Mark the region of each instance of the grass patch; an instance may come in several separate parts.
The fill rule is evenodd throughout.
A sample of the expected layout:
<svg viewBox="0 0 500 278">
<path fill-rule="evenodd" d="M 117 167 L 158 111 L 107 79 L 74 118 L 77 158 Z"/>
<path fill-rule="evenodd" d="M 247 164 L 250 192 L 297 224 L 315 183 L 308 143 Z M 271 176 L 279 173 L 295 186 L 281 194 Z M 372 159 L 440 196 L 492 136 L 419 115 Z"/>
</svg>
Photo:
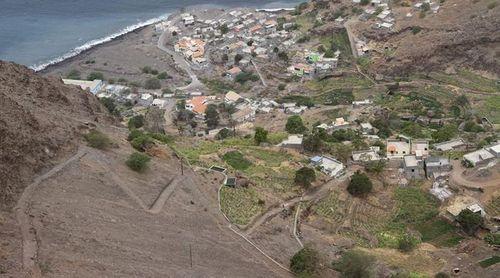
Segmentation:
<svg viewBox="0 0 500 278">
<path fill-rule="evenodd" d="M 112 142 L 105 134 L 101 132 L 96 130 L 92 130 L 87 134 L 84 137 L 90 147 L 98 149 L 105 149 L 109 148 Z"/>
<path fill-rule="evenodd" d="M 257 193 L 255 189 L 249 188 L 237 188 L 223 187 L 220 192 L 221 196 L 221 207 L 223 211 L 228 217 L 232 223 L 243 225 L 248 224 L 253 217 L 262 211 L 262 207 L 259 203 L 259 198 Z"/>
<path fill-rule="evenodd" d="M 319 80 L 314 79 L 306 82 L 305 84 L 307 89 L 314 91 L 318 93 L 324 93 L 329 92 L 336 89 L 341 89 L 357 87 L 364 88 L 370 88 L 374 86 L 371 81 L 365 77 L 359 74 L 346 74 L 345 76 L 339 77 L 335 77 Z"/>
<path fill-rule="evenodd" d="M 272 133 L 268 134 L 268 142 L 273 145 L 275 145 L 280 143 L 284 140 L 288 138 L 288 133 L 286 132 L 275 132 L 277 133 Z"/>
<path fill-rule="evenodd" d="M 500 96 L 491 96 L 486 99 L 480 109 L 484 116 L 486 117 L 492 122 L 496 124 L 500 124 Z"/>
<path fill-rule="evenodd" d="M 481 261 L 480 260 L 479 264 L 481 267 L 486 268 L 495 264 L 499 263 L 500 261 L 500 256 L 496 256 L 496 255 Z"/>
<path fill-rule="evenodd" d="M 257 148 L 251 148 L 250 150 L 249 148 L 247 155 L 249 155 L 263 162 L 266 166 L 273 167 L 278 167 L 282 164 L 281 163 L 288 160 L 290 156 L 288 153 L 284 152 L 280 152 L 268 150 Z"/>
<path fill-rule="evenodd" d="M 336 32 L 331 35 L 324 36 L 320 38 L 320 43 L 325 46 L 326 51 L 325 56 L 330 57 L 334 57 L 334 52 L 338 50 L 341 52 L 340 59 L 343 60 L 349 60 L 352 56 L 352 52 L 348 35 L 346 29 L 342 29 L 338 32 Z"/>
<path fill-rule="evenodd" d="M 404 188 L 396 188 L 394 197 L 398 204 L 398 210 L 393 221 L 401 223 L 419 225 L 434 218 L 434 217 L 438 215 L 438 202 L 429 194 L 416 187 L 408 187 Z"/>
<path fill-rule="evenodd" d="M 351 104 L 353 100 L 354 102 L 354 97 L 351 89 L 335 89 L 333 90 L 325 93 L 318 96 L 317 97 L 317 101 L 325 105 L 337 105 L 344 104 L 344 105 Z"/>
<path fill-rule="evenodd" d="M 451 224 L 441 219 L 434 219 L 421 224 L 415 227 L 422 235 L 422 241 L 431 243 L 439 247 L 451 247 L 456 245 L 464 238 L 457 234 L 457 228 Z"/>
<path fill-rule="evenodd" d="M 228 91 L 234 90 L 234 84 L 220 80 L 216 79 L 202 79 L 201 81 L 207 86 L 210 91 L 216 94 L 224 94 Z"/>
<path fill-rule="evenodd" d="M 242 153 L 238 151 L 230 151 L 223 155 L 223 160 L 233 168 L 236 170 L 245 170 L 249 168 L 252 164 L 248 159 L 246 159 Z"/>
<path fill-rule="evenodd" d="M 462 88 L 464 88 L 477 91 L 493 93 L 497 92 L 500 88 L 496 80 L 486 78 L 476 74 L 470 71 L 464 70 L 459 70 L 456 75 L 448 75 L 444 73 L 436 72 L 429 74 L 430 78 L 440 82 L 445 83 Z"/>
</svg>

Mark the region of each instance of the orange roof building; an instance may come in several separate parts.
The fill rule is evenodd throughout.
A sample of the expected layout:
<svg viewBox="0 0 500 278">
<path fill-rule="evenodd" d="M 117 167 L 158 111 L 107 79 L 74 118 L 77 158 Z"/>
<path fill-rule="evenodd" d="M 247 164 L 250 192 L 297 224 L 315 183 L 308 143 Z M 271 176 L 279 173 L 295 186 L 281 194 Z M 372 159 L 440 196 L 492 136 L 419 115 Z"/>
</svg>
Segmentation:
<svg viewBox="0 0 500 278">
<path fill-rule="evenodd" d="M 186 101 L 186 109 L 187 109 L 194 112 L 195 113 L 202 115 L 205 113 L 207 106 L 207 97 L 203 96 L 196 96 L 191 99 Z"/>
</svg>

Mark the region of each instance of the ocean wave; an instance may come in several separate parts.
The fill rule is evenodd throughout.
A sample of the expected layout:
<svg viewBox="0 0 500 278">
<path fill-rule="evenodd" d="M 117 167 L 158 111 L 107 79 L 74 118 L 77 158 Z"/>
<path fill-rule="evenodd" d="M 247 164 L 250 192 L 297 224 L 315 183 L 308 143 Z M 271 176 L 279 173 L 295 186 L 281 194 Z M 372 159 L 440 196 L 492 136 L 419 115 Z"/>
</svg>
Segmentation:
<svg viewBox="0 0 500 278">
<path fill-rule="evenodd" d="M 158 17 L 154 18 L 132 25 L 126 27 L 118 32 L 112 34 L 108 36 L 90 41 L 82 45 L 77 47 L 66 53 L 60 56 L 49 61 L 34 65 L 30 66 L 30 68 L 37 72 L 45 69 L 49 66 L 62 62 L 68 59 L 76 56 L 83 52 L 101 44 L 112 41 L 112 40 L 143 27 L 149 25 L 154 24 L 167 19 L 170 14 L 165 14 Z"/>
</svg>

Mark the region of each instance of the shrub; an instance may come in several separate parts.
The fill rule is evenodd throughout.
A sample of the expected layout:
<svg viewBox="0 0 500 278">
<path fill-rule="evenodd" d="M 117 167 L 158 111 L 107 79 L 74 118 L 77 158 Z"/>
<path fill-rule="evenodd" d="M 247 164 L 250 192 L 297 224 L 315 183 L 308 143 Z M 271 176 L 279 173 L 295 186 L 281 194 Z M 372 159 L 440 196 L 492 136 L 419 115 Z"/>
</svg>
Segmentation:
<svg viewBox="0 0 500 278">
<path fill-rule="evenodd" d="M 138 115 L 131 117 L 128 122 L 128 128 L 130 129 L 134 129 L 141 128 L 144 124 L 144 116 L 142 115 Z"/>
<path fill-rule="evenodd" d="M 131 144 L 133 148 L 139 151 L 144 151 L 154 145 L 152 138 L 144 134 L 143 134 L 139 136 L 133 139 L 132 138 Z"/>
<path fill-rule="evenodd" d="M 303 139 L 302 146 L 304 149 L 305 150 L 311 152 L 316 152 L 322 149 L 323 145 L 323 142 L 321 138 L 321 134 L 317 132 L 313 134 L 307 136 Z"/>
<path fill-rule="evenodd" d="M 71 79 L 79 79 L 81 78 L 80 74 L 81 73 L 77 70 L 74 69 L 70 71 L 66 76 L 66 78 Z"/>
<path fill-rule="evenodd" d="M 254 136 L 254 140 L 257 145 L 261 145 L 259 144 L 267 141 L 268 131 L 261 127 L 256 127 Z"/>
<path fill-rule="evenodd" d="M 158 79 L 163 80 L 171 77 L 166 73 L 168 72 L 162 72 L 158 74 L 157 77 Z"/>
<path fill-rule="evenodd" d="M 143 135 L 144 133 L 140 130 L 136 129 L 132 129 L 129 134 L 127 140 L 130 141 L 134 140 L 134 139 Z"/>
<path fill-rule="evenodd" d="M 140 153 L 134 152 L 136 153 L 131 154 L 128 159 L 127 158 L 126 164 L 129 168 L 137 172 L 142 172 L 147 168 L 148 164 L 151 159 L 148 155 Z"/>
<path fill-rule="evenodd" d="M 104 75 L 100 72 L 92 72 L 87 76 L 87 80 L 91 81 L 96 80 L 104 80 Z"/>
<path fill-rule="evenodd" d="M 245 158 L 241 152 L 237 151 L 230 151 L 223 155 L 223 160 L 236 170 L 245 170 L 249 168 L 252 164 L 250 161 Z"/>
<path fill-rule="evenodd" d="M 303 122 L 300 116 L 296 115 L 292 115 L 294 116 L 289 117 L 287 121 L 286 126 L 285 128 L 288 133 L 293 134 L 299 134 L 304 133 L 307 129 L 303 123 Z"/>
<path fill-rule="evenodd" d="M 154 139 L 159 141 L 160 142 L 164 144 L 168 144 L 172 143 L 174 139 L 170 136 L 165 134 L 159 133 L 148 133 L 147 135 Z"/>
<path fill-rule="evenodd" d="M 440 272 L 438 273 L 433 277 L 438 278 L 447 278 L 451 277 L 446 273 L 444 272 Z"/>
<path fill-rule="evenodd" d="M 282 83 L 278 85 L 278 90 L 282 91 L 285 90 L 286 86 L 287 85 Z"/>
<path fill-rule="evenodd" d="M 148 74 L 151 73 L 152 69 L 150 66 L 143 66 L 145 67 L 141 68 L 142 73 Z"/>
<path fill-rule="evenodd" d="M 218 140 L 222 140 L 227 138 L 231 136 L 233 136 L 233 132 L 229 129 L 227 128 L 222 128 L 217 134 L 215 138 Z"/>
<path fill-rule="evenodd" d="M 491 233 L 487 235 L 486 235 L 484 239 L 488 244 L 495 245 L 500 245 L 500 234 L 496 233 L 496 234 Z"/>
<path fill-rule="evenodd" d="M 319 256 L 318 252 L 314 249 L 310 247 L 306 246 L 300 250 L 291 258 L 290 263 L 290 267 L 291 271 L 303 277 L 308 277 L 306 276 L 312 275 L 316 272 L 319 266 Z"/>
<path fill-rule="evenodd" d="M 466 209 L 461 211 L 457 218 L 457 220 L 460 224 L 464 231 L 470 235 L 472 235 L 481 227 L 483 223 L 483 219 L 481 215 L 479 213 L 475 213 L 468 209 Z"/>
<path fill-rule="evenodd" d="M 84 136 L 85 139 L 88 143 L 88 145 L 94 148 L 100 149 L 104 149 L 108 148 L 111 144 L 111 140 L 104 134 L 96 130 L 93 130 Z"/>
<path fill-rule="evenodd" d="M 398 240 L 398 249 L 403 252 L 409 252 L 413 250 L 417 246 L 418 242 L 418 240 L 414 237 L 412 235 L 406 234 Z"/>
<path fill-rule="evenodd" d="M 316 181 L 316 175 L 314 169 L 307 167 L 303 167 L 296 171 L 294 181 L 296 184 L 301 186 L 305 188 L 306 189 L 310 187 L 312 182 Z"/>
<path fill-rule="evenodd" d="M 247 82 L 248 81 L 255 81 L 259 80 L 259 77 L 256 75 L 252 73 L 245 72 L 241 72 L 235 77 L 235 81 L 241 84 L 243 84 Z"/>
<path fill-rule="evenodd" d="M 342 277 L 350 278 L 369 277 L 375 277 L 375 265 L 376 261 L 375 258 L 369 255 L 362 251 L 356 250 L 352 250 L 344 253 L 339 261 L 335 262 L 333 266 L 336 270 L 342 273 Z"/>
<path fill-rule="evenodd" d="M 144 83 L 144 88 L 147 89 L 151 89 L 151 90 L 155 89 L 159 89 L 161 88 L 161 84 L 159 79 L 154 77 L 147 79 Z"/>
<path fill-rule="evenodd" d="M 386 165 L 386 163 L 384 160 L 380 160 L 378 161 L 369 161 L 365 163 L 365 170 L 370 173 L 378 173 L 376 174 L 382 173 Z"/>
<path fill-rule="evenodd" d="M 371 181 L 367 175 L 358 171 L 351 177 L 351 178 L 350 182 L 347 188 L 347 190 L 351 195 L 356 196 L 362 196 L 367 194 L 371 192 L 373 186 Z"/>
<path fill-rule="evenodd" d="M 116 108 L 116 105 L 113 99 L 111 98 L 104 97 L 99 99 L 100 101 L 106 108 L 111 114 L 115 115 L 119 113 Z"/>
</svg>

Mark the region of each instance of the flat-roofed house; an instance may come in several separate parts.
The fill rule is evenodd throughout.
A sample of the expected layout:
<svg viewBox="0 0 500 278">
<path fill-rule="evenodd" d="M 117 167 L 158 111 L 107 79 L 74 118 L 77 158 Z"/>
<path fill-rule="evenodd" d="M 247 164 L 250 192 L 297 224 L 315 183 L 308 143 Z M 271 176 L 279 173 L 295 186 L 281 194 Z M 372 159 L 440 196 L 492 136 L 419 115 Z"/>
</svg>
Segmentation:
<svg viewBox="0 0 500 278">
<path fill-rule="evenodd" d="M 315 166 L 320 168 L 323 172 L 331 177 L 337 177 L 341 176 L 344 172 L 345 167 L 344 167 L 343 163 L 333 158 L 328 157 L 324 156 L 318 156 L 311 158 L 311 163 Z"/>
<path fill-rule="evenodd" d="M 287 139 L 284 140 L 280 143 L 277 146 L 285 148 L 302 149 L 303 136 L 301 135 L 289 135 Z"/>
<path fill-rule="evenodd" d="M 429 178 L 429 177 L 433 176 L 434 173 L 447 172 L 451 171 L 452 167 L 452 166 L 448 158 L 442 157 L 428 157 L 424 162 L 426 176 Z"/>
<path fill-rule="evenodd" d="M 227 103 L 235 103 L 242 99 L 241 95 L 240 95 L 233 91 L 228 91 L 230 92 L 226 93 L 224 100 Z"/>
<path fill-rule="evenodd" d="M 467 154 L 463 156 L 463 159 L 470 164 L 475 167 L 476 166 L 486 164 L 495 159 L 495 155 L 489 151 L 485 148 L 472 152 Z"/>
<path fill-rule="evenodd" d="M 386 149 L 387 157 L 390 159 L 401 159 L 405 156 L 410 154 L 410 143 L 404 140 L 400 139 L 387 139 L 386 145 Z"/>
<path fill-rule="evenodd" d="M 411 154 L 415 155 L 418 159 L 421 159 L 427 157 L 429 154 L 429 144 L 428 140 L 416 139 L 411 141 Z"/>
<path fill-rule="evenodd" d="M 466 146 L 465 142 L 461 139 L 456 139 L 452 140 L 434 144 L 434 148 L 437 150 L 442 151 L 449 151 L 453 150 L 462 149 Z"/>
<path fill-rule="evenodd" d="M 239 110 L 231 115 L 232 120 L 238 123 L 250 122 L 255 120 L 255 114 L 256 114 L 255 110 L 250 107 L 246 107 L 240 110 Z"/>
<path fill-rule="evenodd" d="M 406 178 L 411 179 L 419 179 L 423 178 L 422 172 L 422 168 L 419 162 L 415 156 L 413 155 L 408 155 L 403 157 L 405 158 L 403 159 L 404 163 L 403 167 Z"/>
</svg>

